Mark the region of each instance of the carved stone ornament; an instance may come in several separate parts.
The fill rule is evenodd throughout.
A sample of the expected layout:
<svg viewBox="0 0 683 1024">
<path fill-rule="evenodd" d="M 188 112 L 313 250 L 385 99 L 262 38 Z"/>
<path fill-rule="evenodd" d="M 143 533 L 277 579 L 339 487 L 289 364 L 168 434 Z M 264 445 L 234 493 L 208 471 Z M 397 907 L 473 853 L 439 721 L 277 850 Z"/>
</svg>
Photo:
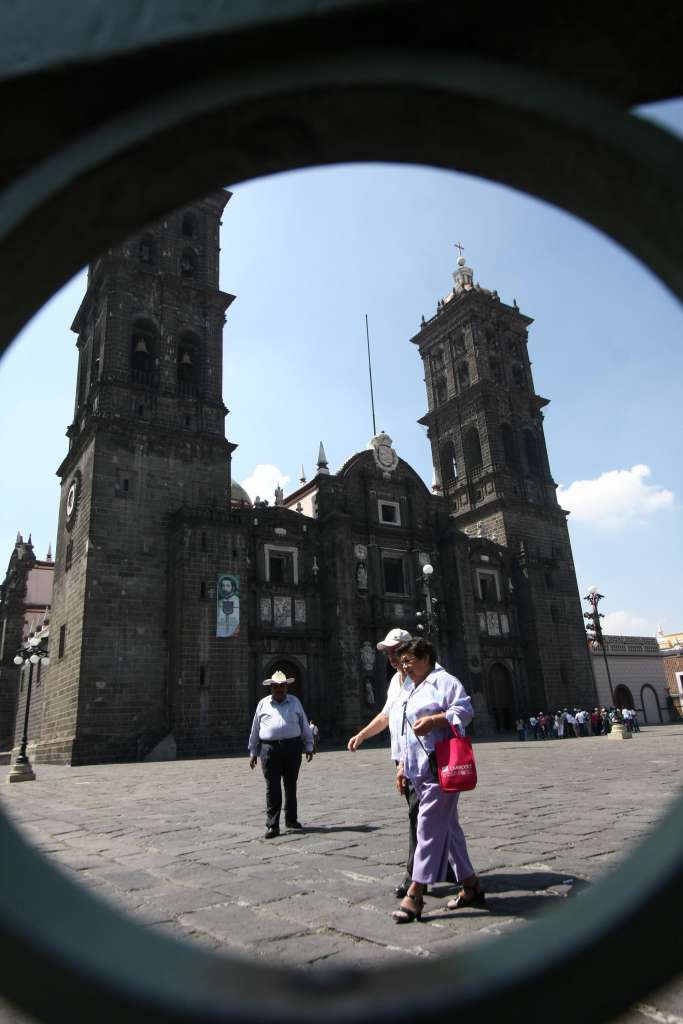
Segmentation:
<svg viewBox="0 0 683 1024">
<path fill-rule="evenodd" d="M 376 656 L 376 652 L 372 645 L 369 641 L 364 641 L 360 648 L 360 659 L 363 670 L 367 673 L 372 672 L 374 668 Z"/>
<path fill-rule="evenodd" d="M 367 561 L 367 547 L 361 543 L 355 545 L 354 549 L 354 553 L 356 560 L 361 561 Z"/>
<path fill-rule="evenodd" d="M 392 446 L 392 440 L 385 432 L 381 432 L 370 440 L 368 447 L 372 449 L 376 465 L 382 473 L 384 478 L 388 479 L 393 472 L 397 469 L 399 461 L 398 456 Z"/>
</svg>

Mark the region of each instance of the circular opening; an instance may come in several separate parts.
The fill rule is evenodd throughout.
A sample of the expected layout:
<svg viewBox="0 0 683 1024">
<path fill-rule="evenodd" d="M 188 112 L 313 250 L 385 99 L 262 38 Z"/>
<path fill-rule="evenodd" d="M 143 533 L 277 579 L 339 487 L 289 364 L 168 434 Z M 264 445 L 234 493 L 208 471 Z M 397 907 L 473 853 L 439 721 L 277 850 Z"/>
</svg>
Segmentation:
<svg viewBox="0 0 683 1024">
<path fill-rule="evenodd" d="M 359 57 L 354 67 L 287 68 L 286 103 L 281 82 L 273 86 L 273 75 L 245 82 L 213 83 L 209 97 L 199 89 L 185 92 L 173 110 L 147 110 L 141 123 L 134 117 L 94 140 L 51 173 L 20 184 L 2 226 L 4 239 L 18 224 L 25 228 L 50 198 L 52 204 L 45 245 L 35 262 L 36 282 L 31 297 L 10 267 L 27 265 L 28 231 L 17 237 L 13 261 L 6 245 L 0 251 L 6 280 L 17 284 L 12 308 L 3 307 L 5 335 L 8 339 L 47 294 L 98 248 L 188 198 L 188 180 L 194 193 L 215 184 L 215 175 L 195 166 L 193 176 L 183 179 L 191 161 L 186 157 L 152 199 L 139 184 L 159 181 L 145 161 L 144 140 L 154 136 L 157 157 L 162 158 L 170 121 L 187 131 L 189 118 L 199 110 L 207 119 L 194 127 L 233 151 L 233 178 L 343 157 L 415 160 L 475 171 L 529 189 L 587 218 L 639 254 L 675 290 L 680 279 L 674 252 L 681 231 L 671 230 L 676 184 L 672 175 L 678 148 L 622 115 L 579 97 L 570 117 L 548 82 L 535 95 L 511 73 L 497 84 L 481 65 L 455 69 L 435 61 L 404 61 L 372 73 Z M 84 1019 L 88 1002 L 108 988 L 112 1007 L 155 1005 L 170 1018 L 213 1018 L 229 1011 L 233 1019 L 245 1019 L 251 1012 L 287 1018 L 280 1001 L 287 999 L 293 1015 L 367 1016 L 371 1005 L 375 1017 L 390 1010 L 395 1021 L 448 1004 L 457 988 L 459 1007 L 539 1014 L 537 994 L 529 982 L 541 972 L 549 985 L 592 959 L 601 940 L 610 957 L 618 956 L 625 923 L 637 916 L 642 949 L 640 984 L 652 984 L 674 969 L 675 961 L 656 940 L 673 921 L 681 900 L 661 898 L 665 887 L 680 882 L 680 809 L 645 843 L 638 865 L 627 864 L 604 885 L 601 903 L 589 917 L 568 907 L 559 930 L 541 922 L 529 933 L 528 955 L 511 942 L 501 943 L 495 965 L 476 953 L 465 954 L 457 966 L 437 964 L 359 979 L 353 996 L 339 976 L 297 995 L 289 974 L 271 974 L 267 993 L 258 991 L 265 977 L 260 970 L 212 964 L 187 949 L 180 951 L 95 908 L 85 893 L 75 892 L 6 828 L 3 847 L 11 869 L 3 875 L 6 931 L 14 943 L 7 958 L 19 978 L 21 958 L 31 946 L 33 963 L 45 969 L 53 1011 L 78 958 L 84 971 L 79 1012 Z M 58 936 L 42 915 L 40 936 L 31 931 L 38 917 L 35 892 L 42 892 L 41 915 L 51 911 L 54 923 L 77 912 L 103 928 L 101 948 L 87 948 L 74 930 Z M 499 129 L 508 124 L 512 107 L 519 138 L 503 175 L 498 165 Z M 241 142 L 215 131 L 227 110 L 246 119 L 236 126 L 245 139 L 266 139 L 265 149 Z M 59 228 L 74 221 L 74 203 L 86 203 L 95 215 L 64 244 L 58 245 Z M 624 1006 L 638 987 L 611 992 L 594 1015 Z M 446 138 L 442 128 L 453 117 L 453 102 L 463 98 L 460 140 Z M 118 182 L 122 186 L 117 207 L 106 215 L 98 193 Z M 166 992 L 155 985 L 154 959 L 165 946 Z M 106 955 L 112 944 L 128 956 L 117 971 Z M 23 999 L 49 1016 L 50 1008 L 39 994 L 23 994 Z M 542 157 L 552 140 L 555 173 L 549 181 Z M 364 85 L 356 90 L 334 90 L 349 73 Z M 292 83 L 301 71 L 296 117 L 291 116 Z M 32 891 L 27 891 L 16 864 L 31 868 Z M 396 990 L 412 974 L 410 994 L 396 1003 Z M 421 138 L 406 137 L 405 124 L 421 124 Z M 351 125 L 347 117 L 350 98 L 357 117 Z M 629 907 L 623 906 L 623 891 L 634 894 Z M 631 211 L 628 224 L 623 223 L 623 209 Z"/>
</svg>

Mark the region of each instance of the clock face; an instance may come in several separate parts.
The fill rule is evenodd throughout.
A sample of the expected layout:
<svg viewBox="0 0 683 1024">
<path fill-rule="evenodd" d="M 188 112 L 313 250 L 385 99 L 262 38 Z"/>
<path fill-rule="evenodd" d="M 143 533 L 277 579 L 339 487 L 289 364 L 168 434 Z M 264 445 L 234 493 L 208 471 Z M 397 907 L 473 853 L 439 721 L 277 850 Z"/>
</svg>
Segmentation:
<svg viewBox="0 0 683 1024">
<path fill-rule="evenodd" d="M 68 518 L 72 517 L 75 508 L 76 498 L 76 483 L 72 482 L 67 495 L 66 508 L 66 513 Z"/>
<path fill-rule="evenodd" d="M 78 470 L 72 480 L 67 492 L 65 508 L 66 518 L 66 528 L 70 531 L 73 527 L 75 523 L 77 514 L 80 493 L 81 475 Z"/>
</svg>

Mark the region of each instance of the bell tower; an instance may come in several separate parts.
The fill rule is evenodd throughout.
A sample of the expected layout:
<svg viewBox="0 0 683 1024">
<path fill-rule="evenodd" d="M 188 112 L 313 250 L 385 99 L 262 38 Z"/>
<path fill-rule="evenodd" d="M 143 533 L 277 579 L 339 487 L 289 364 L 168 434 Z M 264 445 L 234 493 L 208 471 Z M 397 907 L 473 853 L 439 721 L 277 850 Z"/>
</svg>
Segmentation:
<svg viewBox="0 0 683 1024">
<path fill-rule="evenodd" d="M 460 251 L 451 292 L 438 302 L 435 316 L 423 322 L 412 343 L 417 344 L 424 367 L 429 412 L 419 421 L 427 427 L 433 458 L 436 490 L 445 496 L 454 525 L 471 537 L 483 537 L 507 548 L 516 559 L 516 598 L 520 632 L 525 645 L 530 699 L 539 709 L 556 710 L 571 703 L 593 704 L 594 690 L 566 519 L 567 515 L 558 504 L 544 437 L 543 412 L 549 401 L 535 393 L 527 345 L 532 319 L 521 312 L 515 300 L 510 306 L 502 302 L 497 292 L 480 287 Z"/>
<path fill-rule="evenodd" d="M 137 758 L 170 731 L 167 606 L 169 571 L 168 521 L 180 507 L 229 507 L 231 444 L 224 438 L 226 409 L 222 397 L 222 334 L 226 311 L 234 297 L 219 290 L 219 225 L 231 193 L 221 190 L 170 214 L 102 255 L 89 266 L 87 290 L 74 321 L 79 358 L 73 423 L 68 427 L 69 451 L 58 470 L 61 489 L 51 627 L 51 664 L 44 696 L 42 735 L 37 748 L 37 759 L 71 763 Z"/>
</svg>

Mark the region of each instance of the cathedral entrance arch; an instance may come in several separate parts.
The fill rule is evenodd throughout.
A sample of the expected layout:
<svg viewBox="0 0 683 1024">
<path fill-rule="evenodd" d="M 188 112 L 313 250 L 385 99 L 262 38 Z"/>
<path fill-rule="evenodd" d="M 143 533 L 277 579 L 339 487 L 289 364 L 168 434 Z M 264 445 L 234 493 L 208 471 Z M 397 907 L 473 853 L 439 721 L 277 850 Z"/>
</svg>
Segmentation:
<svg viewBox="0 0 683 1024">
<path fill-rule="evenodd" d="M 645 684 L 641 689 L 640 694 L 644 720 L 648 724 L 661 724 L 663 721 L 662 710 L 655 690 L 653 686 L 649 684 Z"/>
<path fill-rule="evenodd" d="M 290 657 L 284 658 L 275 656 L 267 663 L 267 667 L 263 676 L 264 680 L 272 676 L 275 671 L 282 671 L 289 680 L 290 677 L 293 681 L 289 686 L 289 690 L 297 696 L 305 706 L 305 700 L 304 683 L 305 675 L 303 667 L 294 659 Z"/>
<path fill-rule="evenodd" d="M 488 677 L 487 695 L 490 712 L 495 721 L 496 732 L 511 732 L 514 728 L 514 692 L 510 670 L 501 662 L 496 662 L 489 668 Z"/>
<path fill-rule="evenodd" d="M 273 655 L 264 663 L 265 667 L 262 678 L 264 680 L 272 676 L 274 672 L 279 671 L 283 672 L 287 678 L 294 681 L 289 685 L 288 690 L 300 700 L 309 719 L 312 717 L 320 725 L 320 703 L 315 691 L 315 684 L 311 685 L 310 674 L 303 663 L 297 658 L 289 654 L 283 656 Z M 262 686 L 262 692 L 259 697 L 266 695 L 268 691 Z"/>
<path fill-rule="evenodd" d="M 631 692 L 629 688 L 623 684 L 619 684 L 614 691 L 614 695 L 615 707 L 620 708 L 634 708 L 634 700 Z"/>
</svg>

